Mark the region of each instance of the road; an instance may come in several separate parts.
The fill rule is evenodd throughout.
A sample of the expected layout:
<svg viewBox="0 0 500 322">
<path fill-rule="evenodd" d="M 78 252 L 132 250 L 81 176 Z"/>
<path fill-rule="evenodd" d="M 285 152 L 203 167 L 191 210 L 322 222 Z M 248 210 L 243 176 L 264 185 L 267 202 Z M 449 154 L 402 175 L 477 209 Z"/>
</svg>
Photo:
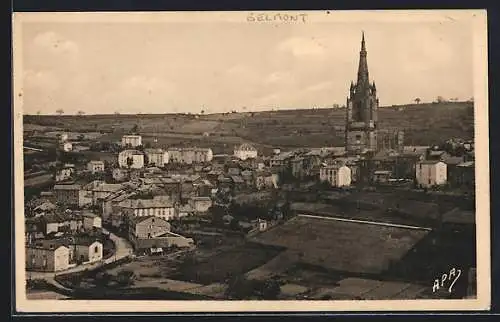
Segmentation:
<svg viewBox="0 0 500 322">
<path fill-rule="evenodd" d="M 132 246 L 129 241 L 110 232 L 103 228 L 103 233 L 109 233 L 110 239 L 114 242 L 115 246 L 115 254 L 109 258 L 105 260 L 93 263 L 75 266 L 75 267 L 62 271 L 56 272 L 26 272 L 26 278 L 37 279 L 43 279 L 60 289 L 70 290 L 59 283 L 54 279 L 58 275 L 80 272 L 86 269 L 90 270 L 106 264 L 109 264 L 124 258 L 132 254 L 133 250 Z"/>
</svg>

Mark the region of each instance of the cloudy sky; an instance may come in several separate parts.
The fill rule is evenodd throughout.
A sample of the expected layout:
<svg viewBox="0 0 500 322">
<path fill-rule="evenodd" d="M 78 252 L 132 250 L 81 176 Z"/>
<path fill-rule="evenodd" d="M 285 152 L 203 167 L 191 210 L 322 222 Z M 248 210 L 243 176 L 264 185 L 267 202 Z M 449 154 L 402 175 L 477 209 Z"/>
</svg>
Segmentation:
<svg viewBox="0 0 500 322">
<path fill-rule="evenodd" d="M 203 108 L 208 113 L 235 110 L 259 110 L 322 107 L 345 104 L 350 82 L 356 78 L 360 47 L 361 31 L 365 31 L 370 78 L 376 82 L 381 105 L 404 104 L 419 96 L 425 103 L 438 97 L 467 99 L 473 96 L 472 73 L 472 32 L 469 23 L 449 20 L 438 22 L 369 22 L 357 23 L 326 21 L 315 23 L 262 23 L 230 22 L 208 23 L 192 21 L 187 22 L 111 23 L 24 22 L 22 27 L 23 103 L 23 114 L 53 114 L 58 109 L 63 109 L 65 114 L 74 114 L 81 110 L 88 114 L 115 113 L 153 113 L 198 112 Z"/>
</svg>

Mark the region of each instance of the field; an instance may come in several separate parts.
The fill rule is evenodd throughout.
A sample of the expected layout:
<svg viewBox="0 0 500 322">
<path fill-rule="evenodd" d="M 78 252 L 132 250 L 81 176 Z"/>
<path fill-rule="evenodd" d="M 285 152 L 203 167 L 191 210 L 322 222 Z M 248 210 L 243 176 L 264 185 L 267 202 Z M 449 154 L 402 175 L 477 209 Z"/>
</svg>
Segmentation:
<svg viewBox="0 0 500 322">
<path fill-rule="evenodd" d="M 282 250 L 272 247 L 267 247 L 256 244 L 245 244 L 218 253 L 206 258 L 199 258 L 191 265 L 182 267 L 177 274 L 173 275 L 172 278 L 182 280 L 191 281 L 203 284 L 218 283 L 224 282 L 228 277 L 233 276 L 241 275 L 264 264 L 277 255 Z"/>
<path fill-rule="evenodd" d="M 158 137 L 158 144 L 166 146 L 188 144 L 196 146 L 213 146 L 215 154 L 232 151 L 234 145 L 246 142 L 251 142 L 261 149 L 269 149 L 275 145 L 283 148 L 333 146 L 343 145 L 344 135 L 345 109 L 338 109 L 289 110 L 246 113 L 198 115 L 174 114 L 144 115 L 43 116 L 37 115 L 27 115 L 24 120 L 25 128 L 39 131 L 60 130 L 76 132 L 91 132 L 100 131 L 106 134 L 100 139 L 115 141 L 135 127 L 144 137 L 145 142 L 151 141 L 154 137 Z M 474 120 L 472 103 L 460 102 L 409 105 L 379 108 L 379 128 L 384 129 L 399 128 L 405 130 L 405 142 L 409 145 L 428 145 L 441 142 L 444 138 L 457 137 L 468 139 L 473 138 Z"/>
<path fill-rule="evenodd" d="M 380 274 L 387 270 L 410 250 L 416 243 L 427 235 L 428 231 L 340 221 L 297 216 L 284 224 L 273 228 L 255 237 L 253 241 L 268 245 L 283 247 L 293 251 L 299 252 L 300 261 L 306 263 L 323 267 L 330 270 L 364 274 Z"/>
</svg>

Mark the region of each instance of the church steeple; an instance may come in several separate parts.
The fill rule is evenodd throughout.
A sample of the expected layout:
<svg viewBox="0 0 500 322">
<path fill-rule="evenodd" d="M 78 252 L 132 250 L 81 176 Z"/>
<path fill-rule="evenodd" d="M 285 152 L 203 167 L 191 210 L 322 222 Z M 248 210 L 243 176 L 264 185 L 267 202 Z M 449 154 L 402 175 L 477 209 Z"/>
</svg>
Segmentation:
<svg viewBox="0 0 500 322">
<path fill-rule="evenodd" d="M 358 90 L 362 91 L 368 89 L 370 85 L 369 82 L 369 78 L 367 62 L 367 54 L 365 40 L 364 32 L 363 30 L 362 35 L 361 48 L 360 55 L 358 71 L 358 75 L 357 84 Z"/>
<path fill-rule="evenodd" d="M 377 114 L 378 104 L 377 91 L 375 82 L 370 82 L 368 68 L 365 35 L 362 31 L 361 44 L 361 48 L 359 54 L 359 64 L 357 76 L 357 81 L 353 84 L 351 81 L 350 95 L 347 101 L 346 110 L 346 150 L 350 153 L 360 154 L 364 151 L 376 151 L 377 147 Z"/>
</svg>

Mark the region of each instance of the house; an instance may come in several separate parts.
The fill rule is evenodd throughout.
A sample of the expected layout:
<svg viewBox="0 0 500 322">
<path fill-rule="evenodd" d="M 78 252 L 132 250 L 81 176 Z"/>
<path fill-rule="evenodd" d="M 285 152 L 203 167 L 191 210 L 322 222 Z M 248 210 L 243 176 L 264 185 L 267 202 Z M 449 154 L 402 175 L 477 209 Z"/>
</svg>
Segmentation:
<svg viewBox="0 0 500 322">
<path fill-rule="evenodd" d="M 447 181 L 447 168 L 446 164 L 438 159 L 433 160 L 426 160 L 418 162 L 416 166 L 416 182 L 418 186 L 423 188 L 427 188 L 438 185 L 444 185 Z"/>
<path fill-rule="evenodd" d="M 293 176 L 298 179 L 302 179 L 306 176 L 305 165 L 305 158 L 296 156 L 295 158 L 291 159 L 290 164 L 291 162 L 291 171 Z"/>
<path fill-rule="evenodd" d="M 128 180 L 129 178 L 129 171 L 128 169 L 118 168 L 114 168 L 112 171 L 112 176 L 115 181 L 119 182 L 123 182 Z"/>
<path fill-rule="evenodd" d="M 105 165 L 103 161 L 99 160 L 92 160 L 88 162 L 87 166 L 87 170 L 93 174 L 103 172 L 105 169 Z"/>
<path fill-rule="evenodd" d="M 190 205 L 194 208 L 195 212 L 199 213 L 203 213 L 207 212 L 212 205 L 212 201 L 210 197 L 201 197 L 197 196 L 199 197 L 192 197 L 189 201 Z"/>
<path fill-rule="evenodd" d="M 83 221 L 82 217 L 76 214 L 70 212 L 66 212 L 62 213 L 53 212 L 44 215 L 38 218 L 41 229 L 44 235 L 48 235 L 50 234 L 64 231 L 73 233 L 81 230 L 83 226 Z"/>
<path fill-rule="evenodd" d="M 69 152 L 73 150 L 73 144 L 70 142 L 63 142 L 61 145 L 62 150 L 65 152 Z"/>
<path fill-rule="evenodd" d="M 449 178 L 451 184 L 456 187 L 461 187 L 465 188 L 474 189 L 475 187 L 475 161 L 469 161 L 467 162 L 463 162 L 457 165 Z"/>
<path fill-rule="evenodd" d="M 118 155 L 118 161 L 119 167 L 123 168 L 136 169 L 140 169 L 144 167 L 144 155 L 141 151 L 137 150 L 122 150 Z"/>
<path fill-rule="evenodd" d="M 255 186 L 258 190 L 267 189 L 278 188 L 278 174 L 270 172 L 271 171 L 260 171 L 255 173 Z"/>
<path fill-rule="evenodd" d="M 374 172 L 372 176 L 372 183 L 377 184 L 385 184 L 389 182 L 392 177 L 392 173 L 391 171 L 383 170 L 374 171 Z"/>
<path fill-rule="evenodd" d="M 110 216 L 117 207 L 117 206 L 120 202 L 136 195 L 136 192 L 128 192 L 121 190 L 111 194 L 102 200 L 102 205 L 101 203 L 102 211 L 102 221 L 106 223 L 110 222 Z"/>
<path fill-rule="evenodd" d="M 82 189 L 81 185 L 77 184 L 56 184 L 53 188 L 54 192 L 54 196 L 57 203 L 64 205 L 71 206 L 77 206 L 81 207 L 86 204 L 83 198 L 84 193 L 85 193 Z"/>
<path fill-rule="evenodd" d="M 139 217 L 154 216 L 160 218 L 164 220 L 169 220 L 175 217 L 175 210 L 173 200 L 168 196 L 155 196 L 150 199 L 126 199 L 118 203 L 117 208 L 124 209 L 130 209 L 135 217 Z"/>
<path fill-rule="evenodd" d="M 121 141 L 123 147 L 130 147 L 134 148 L 142 145 L 142 137 L 139 135 L 123 135 Z"/>
<path fill-rule="evenodd" d="M 67 133 L 60 133 L 56 135 L 59 137 L 59 142 L 63 143 L 67 141 L 68 141 L 69 137 Z"/>
<path fill-rule="evenodd" d="M 132 242 L 135 239 L 150 238 L 154 238 L 162 235 L 170 231 L 171 227 L 169 223 L 164 219 L 153 216 L 147 216 L 143 217 L 135 217 L 129 218 L 128 224 L 129 226 L 129 238 Z"/>
<path fill-rule="evenodd" d="M 43 231 L 44 231 L 44 228 L 41 221 L 37 218 L 26 218 L 25 221 L 25 244 L 28 245 L 32 245 L 35 241 L 39 239 L 43 239 L 45 235 Z"/>
<path fill-rule="evenodd" d="M 446 164 L 447 168 L 447 177 L 450 181 L 453 175 L 456 171 L 458 165 L 464 162 L 465 157 L 451 156 L 450 157 L 444 158 L 442 161 Z"/>
<path fill-rule="evenodd" d="M 75 238 L 73 245 L 69 245 L 70 248 L 74 246 L 75 253 L 74 257 L 78 263 L 93 263 L 102 260 L 103 256 L 103 245 L 100 241 L 89 238 Z"/>
<path fill-rule="evenodd" d="M 399 154 L 396 158 L 396 163 L 394 168 L 394 172 L 393 174 L 395 178 L 400 179 L 404 179 L 415 180 L 416 168 L 416 164 L 421 161 L 425 159 L 425 153 L 417 151 L 413 152 L 404 152 Z"/>
<path fill-rule="evenodd" d="M 95 228 L 102 228 L 102 218 L 97 215 L 93 213 L 87 212 L 86 212 L 82 214 L 83 222 L 83 226 L 85 230 L 91 230 Z"/>
<path fill-rule="evenodd" d="M 257 227 L 258 231 L 262 232 L 267 230 L 268 226 L 268 222 L 265 220 L 258 218 L 255 223 Z"/>
<path fill-rule="evenodd" d="M 239 159 L 242 160 L 257 158 L 258 154 L 258 152 L 256 148 L 250 144 L 246 143 L 243 144 L 234 148 L 234 156 Z"/>
<path fill-rule="evenodd" d="M 110 195 L 114 193 L 118 192 L 124 189 L 125 187 L 124 185 L 119 183 L 115 184 L 105 183 L 104 181 L 96 180 L 86 185 L 83 189 L 86 193 L 86 197 L 91 199 L 91 205 L 98 206 L 106 198 Z"/>
<path fill-rule="evenodd" d="M 212 149 L 208 148 L 203 148 L 191 147 L 189 148 L 170 148 L 167 150 L 169 157 L 169 161 L 173 163 L 187 164 L 200 163 L 204 163 L 211 162 L 213 158 L 213 153 Z"/>
<path fill-rule="evenodd" d="M 193 239 L 181 236 L 170 231 L 170 225 L 167 221 L 150 215 L 149 217 L 131 217 L 128 223 L 129 229 L 129 239 L 133 245 L 136 252 L 142 253 L 161 252 L 166 248 L 174 246 L 181 247 L 190 247 L 194 245 Z"/>
<path fill-rule="evenodd" d="M 287 167 L 291 158 L 294 156 L 294 151 L 289 151 L 291 152 L 284 152 L 277 155 L 272 156 L 270 160 L 269 161 L 270 167 Z"/>
<path fill-rule="evenodd" d="M 65 166 L 60 169 L 56 170 L 55 179 L 56 182 L 66 181 L 67 180 L 71 179 L 71 178 L 75 171 L 74 172 L 74 167 L 70 166 Z"/>
<path fill-rule="evenodd" d="M 449 153 L 443 150 L 431 149 L 429 149 L 427 153 L 427 155 L 426 159 L 431 160 L 438 160 L 443 161 L 451 156 Z"/>
<path fill-rule="evenodd" d="M 62 245 L 57 246 L 53 245 L 43 246 L 38 246 L 30 245 L 25 248 L 26 250 L 25 263 L 26 261 L 26 269 L 31 270 L 37 271 L 52 272 L 62 271 L 68 269 L 69 265 L 69 247 Z"/>
<path fill-rule="evenodd" d="M 38 217 L 51 212 L 58 208 L 57 207 L 57 206 L 52 203 L 48 201 L 46 201 L 42 203 L 34 208 L 33 207 L 32 214 L 36 217 Z"/>
<path fill-rule="evenodd" d="M 163 150 L 164 149 L 146 149 L 144 150 L 147 160 L 147 164 L 150 165 L 154 165 L 160 167 L 162 167 L 169 162 L 169 156 L 168 152 Z"/>
<path fill-rule="evenodd" d="M 336 187 L 343 187 L 351 185 L 351 169 L 344 165 L 334 164 L 332 165 L 327 165 L 320 168 L 320 181 L 328 182 L 331 186 Z"/>
<path fill-rule="evenodd" d="M 196 215 L 196 211 L 193 205 L 189 203 L 187 204 L 178 205 L 176 208 L 177 212 L 177 218 L 182 218 L 184 217 Z"/>
</svg>

